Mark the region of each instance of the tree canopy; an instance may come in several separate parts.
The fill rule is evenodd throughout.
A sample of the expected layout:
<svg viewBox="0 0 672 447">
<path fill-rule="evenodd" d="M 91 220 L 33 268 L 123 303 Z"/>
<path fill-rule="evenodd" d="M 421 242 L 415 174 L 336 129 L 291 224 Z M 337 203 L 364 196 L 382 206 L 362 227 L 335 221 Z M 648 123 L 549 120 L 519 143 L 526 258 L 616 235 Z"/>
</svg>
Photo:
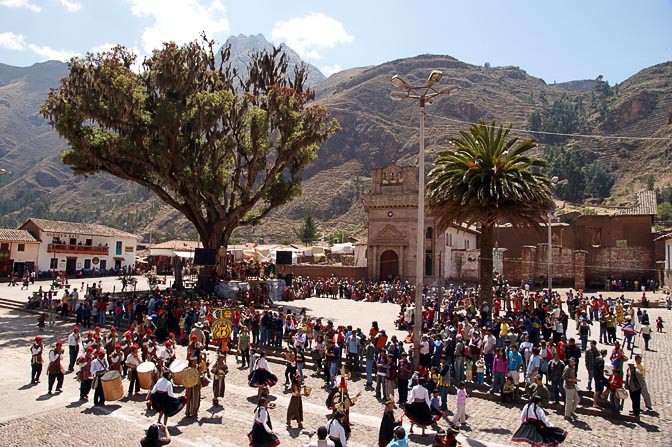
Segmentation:
<svg viewBox="0 0 672 447">
<path fill-rule="evenodd" d="M 337 122 L 329 119 L 324 108 L 309 104 L 315 95 L 303 85 L 306 79 L 306 66 L 297 67 L 289 74 L 287 56 L 279 49 L 250 55 L 247 73 L 240 73 L 229 64 L 230 47 L 221 48 L 216 58 L 213 43 L 204 37 L 202 42 L 193 42 L 180 46 L 169 42 L 143 62 L 139 71 L 133 69 L 136 58 L 128 49 L 119 46 L 107 52 L 72 59 L 69 63 L 69 75 L 49 95 L 40 112 L 72 147 L 61 158 L 78 174 L 106 172 L 146 187 L 186 217 L 195 227 L 205 248 L 225 246 L 235 227 L 257 223 L 273 209 L 287 202 L 301 193 L 301 174 L 306 165 L 315 159 L 319 146 L 339 130 Z"/>
<path fill-rule="evenodd" d="M 436 217 L 439 229 L 445 229 L 454 223 L 479 224 L 481 232 L 480 245 L 480 269 L 481 299 L 492 303 L 494 228 L 497 223 L 510 223 L 514 225 L 537 225 L 545 220 L 547 213 L 554 208 L 550 178 L 540 170 L 547 164 L 543 160 L 530 158 L 527 153 L 537 146 L 535 141 L 508 137 L 511 128 L 503 128 L 494 122 L 490 124 L 480 121 L 450 140 L 455 149 L 440 151 L 429 175 L 427 190 L 427 204 L 430 212 Z"/>
</svg>

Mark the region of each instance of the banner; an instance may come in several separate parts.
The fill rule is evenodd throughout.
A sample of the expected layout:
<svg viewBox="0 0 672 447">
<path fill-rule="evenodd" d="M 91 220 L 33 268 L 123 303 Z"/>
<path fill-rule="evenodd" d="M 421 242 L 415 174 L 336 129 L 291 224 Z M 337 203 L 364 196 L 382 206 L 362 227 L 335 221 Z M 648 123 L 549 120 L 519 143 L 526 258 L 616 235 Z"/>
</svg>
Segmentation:
<svg viewBox="0 0 672 447">
<path fill-rule="evenodd" d="M 213 320 L 211 327 L 212 330 L 211 335 L 213 341 L 223 340 L 231 338 L 233 329 L 233 309 L 227 308 L 218 308 L 212 310 Z"/>
</svg>

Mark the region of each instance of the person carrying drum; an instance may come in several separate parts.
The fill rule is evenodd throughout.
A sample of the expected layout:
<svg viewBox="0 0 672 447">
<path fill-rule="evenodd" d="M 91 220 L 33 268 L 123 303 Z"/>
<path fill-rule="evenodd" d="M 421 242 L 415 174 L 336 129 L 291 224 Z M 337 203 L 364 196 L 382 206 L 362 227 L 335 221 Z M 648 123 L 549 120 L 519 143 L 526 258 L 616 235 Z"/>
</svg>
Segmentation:
<svg viewBox="0 0 672 447">
<path fill-rule="evenodd" d="M 80 382 L 80 400 L 87 401 L 89 392 L 91 388 L 93 376 L 91 374 L 91 363 L 93 360 L 93 346 L 89 346 L 85 348 L 85 352 L 76 362 L 80 369 L 78 373 L 78 378 Z"/>
<path fill-rule="evenodd" d="M 140 385 L 138 376 L 137 371 L 137 367 L 142 363 L 139 352 L 139 347 L 136 343 L 131 346 L 131 351 L 130 355 L 126 358 L 125 365 L 127 368 L 127 374 L 130 381 L 128 391 L 128 396 L 130 397 L 133 391 L 137 395 L 140 389 Z"/>
<path fill-rule="evenodd" d="M 106 357 L 106 353 L 104 349 L 100 349 L 97 353 L 97 358 L 92 361 L 90 369 L 91 374 L 93 377 L 93 381 L 92 386 L 94 390 L 94 405 L 105 405 L 105 398 L 103 390 L 102 377 L 109 369 L 109 366 Z"/>
</svg>

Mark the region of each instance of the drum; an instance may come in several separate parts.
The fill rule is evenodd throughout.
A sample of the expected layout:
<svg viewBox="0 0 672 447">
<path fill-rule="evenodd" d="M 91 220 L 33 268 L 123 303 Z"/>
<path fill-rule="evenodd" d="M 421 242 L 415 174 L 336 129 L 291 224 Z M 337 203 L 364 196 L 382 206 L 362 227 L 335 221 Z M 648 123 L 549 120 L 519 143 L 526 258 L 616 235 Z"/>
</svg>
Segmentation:
<svg viewBox="0 0 672 447">
<path fill-rule="evenodd" d="M 176 360 L 171 363 L 170 370 L 172 374 L 172 378 L 174 385 L 180 386 L 184 385 L 183 380 L 183 374 L 184 370 L 188 367 L 188 362 L 180 360 Z"/>
<path fill-rule="evenodd" d="M 312 387 L 306 385 L 302 388 L 304 388 L 304 396 L 309 398 L 312 392 Z"/>
<path fill-rule="evenodd" d="M 154 363 L 150 362 L 142 362 L 137 368 L 138 380 L 141 388 L 147 390 L 151 389 L 153 385 L 154 381 L 154 374 L 156 370 Z"/>
<path fill-rule="evenodd" d="M 104 374 L 100 379 L 102 384 L 103 392 L 105 400 L 111 401 L 120 399 L 124 396 L 124 392 L 122 382 L 121 374 L 116 370 L 111 370 Z"/>
<path fill-rule="evenodd" d="M 185 387 L 193 387 L 197 385 L 200 381 L 200 373 L 196 368 L 188 367 L 183 371 L 182 376 L 183 383 Z"/>
</svg>

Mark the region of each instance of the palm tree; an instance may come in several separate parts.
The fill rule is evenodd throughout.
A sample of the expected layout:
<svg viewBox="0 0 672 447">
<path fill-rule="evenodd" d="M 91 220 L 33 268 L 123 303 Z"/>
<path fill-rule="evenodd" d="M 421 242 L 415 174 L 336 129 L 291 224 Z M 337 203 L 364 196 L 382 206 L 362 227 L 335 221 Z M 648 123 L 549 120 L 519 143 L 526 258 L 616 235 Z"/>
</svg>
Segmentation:
<svg viewBox="0 0 672 447">
<path fill-rule="evenodd" d="M 534 140 L 507 139 L 511 128 L 479 121 L 466 131 L 460 131 L 460 137 L 449 140 L 456 150 L 445 150 L 440 152 L 429 175 L 427 191 L 427 202 L 430 213 L 437 219 L 437 227 L 443 231 L 452 224 L 479 224 L 481 232 L 480 245 L 480 299 L 487 302 L 492 310 L 494 228 L 497 223 L 509 223 L 520 226 L 529 225 L 539 228 L 539 223 L 544 222 L 547 213 L 554 208 L 550 179 L 540 170 L 547 165 L 544 160 L 531 158 L 527 153 L 538 145 Z"/>
</svg>

